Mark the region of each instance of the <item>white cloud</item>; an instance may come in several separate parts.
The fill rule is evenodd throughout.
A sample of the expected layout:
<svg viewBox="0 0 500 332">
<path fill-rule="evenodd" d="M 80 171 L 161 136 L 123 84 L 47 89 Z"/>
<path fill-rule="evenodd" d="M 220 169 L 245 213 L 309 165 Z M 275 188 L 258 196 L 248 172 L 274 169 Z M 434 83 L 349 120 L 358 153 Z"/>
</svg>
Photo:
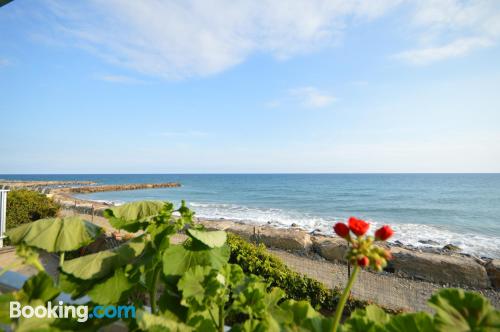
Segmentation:
<svg viewBox="0 0 500 332">
<path fill-rule="evenodd" d="M 266 53 L 280 59 L 334 45 L 338 42 L 349 20 L 355 19 L 359 21 L 370 20 L 379 17 L 398 4 L 400 0 L 369 1 L 321 0 L 274 0 L 252 1 L 248 0 L 230 1 L 219 0 L 163 1 L 148 1 L 95 0 L 88 2 L 70 2 L 54 1 L 48 2 L 54 14 L 58 17 L 59 31 L 64 33 L 75 44 L 88 50 L 114 64 L 134 70 L 144 74 L 171 79 L 209 75 L 220 72 L 240 63 L 253 53 Z"/>
<path fill-rule="evenodd" d="M 100 80 L 113 83 L 134 84 L 139 84 L 144 83 L 144 81 L 136 79 L 132 77 L 122 75 L 118 75 L 107 74 L 103 75 L 97 75 L 94 77 L 98 80 Z"/>
<path fill-rule="evenodd" d="M 500 38 L 500 0 L 481 0 L 471 1 L 449 0 L 423 0 L 415 3 L 412 14 L 411 24 L 417 31 L 419 45 L 415 48 L 397 53 L 394 57 L 412 64 L 421 65 L 460 56 L 466 55 L 476 50 L 495 45 Z"/>
<path fill-rule="evenodd" d="M 4 58 L 0 58 L 0 67 L 4 67 L 10 65 L 10 61 L 8 59 Z"/>
<path fill-rule="evenodd" d="M 188 130 L 190 131 L 172 132 L 174 131 L 162 132 L 156 134 L 157 136 L 170 137 L 186 138 L 191 137 L 205 137 L 209 135 L 207 132 L 192 130 Z"/>
<path fill-rule="evenodd" d="M 476 49 L 490 46 L 493 44 L 490 40 L 482 38 L 464 38 L 462 39 L 458 39 L 448 44 L 436 47 L 420 48 L 406 51 L 396 54 L 394 57 L 415 65 L 425 65 L 437 61 L 455 57 L 463 56 Z"/>
<path fill-rule="evenodd" d="M 303 87 L 292 89 L 289 92 L 293 99 L 298 102 L 302 106 L 308 108 L 322 108 L 331 105 L 336 99 L 334 96 L 328 93 L 311 86 L 306 86 L 308 87 Z"/>
</svg>

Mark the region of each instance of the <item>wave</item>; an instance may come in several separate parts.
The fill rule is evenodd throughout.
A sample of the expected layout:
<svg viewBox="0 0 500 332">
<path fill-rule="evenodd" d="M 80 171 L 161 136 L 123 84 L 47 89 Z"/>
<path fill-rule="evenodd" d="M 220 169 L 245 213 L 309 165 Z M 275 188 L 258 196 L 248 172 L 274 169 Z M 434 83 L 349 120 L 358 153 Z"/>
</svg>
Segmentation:
<svg viewBox="0 0 500 332">
<path fill-rule="evenodd" d="M 317 230 L 327 234 L 333 234 L 332 225 L 345 219 L 333 216 L 327 218 L 314 215 L 275 208 L 265 208 L 251 207 L 234 204 L 189 202 L 189 204 L 199 217 L 214 219 L 228 219 L 253 224 L 270 224 L 276 227 L 289 227 L 293 225 L 299 226 L 309 231 Z M 441 248 L 449 243 L 461 248 L 463 253 L 479 257 L 500 258 L 500 238 L 486 235 L 467 233 L 460 233 L 449 230 L 442 226 L 389 222 L 396 233 L 390 242 L 398 242 L 416 247 L 426 247 Z M 371 232 L 384 224 L 381 220 L 367 220 L 371 225 Z"/>
</svg>

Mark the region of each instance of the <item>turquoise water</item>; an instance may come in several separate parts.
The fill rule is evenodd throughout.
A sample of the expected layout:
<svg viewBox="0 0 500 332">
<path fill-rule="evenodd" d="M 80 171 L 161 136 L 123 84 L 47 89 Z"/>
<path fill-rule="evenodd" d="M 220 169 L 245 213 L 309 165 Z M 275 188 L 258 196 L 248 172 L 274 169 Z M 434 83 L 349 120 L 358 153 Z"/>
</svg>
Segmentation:
<svg viewBox="0 0 500 332">
<path fill-rule="evenodd" d="M 437 241 L 436 248 L 450 243 L 460 246 L 464 252 L 481 256 L 500 257 L 500 174 L 238 174 L 216 175 L 154 175 L 0 175 L 0 178 L 51 180 L 93 180 L 103 184 L 134 183 L 146 183 L 180 181 L 182 188 L 172 188 L 86 194 L 82 198 L 120 203 L 136 200 L 149 199 L 171 200 L 177 203 L 184 198 L 201 217 L 235 219 L 251 223 L 271 223 L 278 226 L 287 227 L 294 223 L 310 230 L 319 229 L 328 233 L 334 223 L 353 215 L 370 221 L 375 227 L 385 223 L 393 225 L 397 233 L 393 240 L 417 246 L 425 245 L 421 241 L 432 240 Z"/>
</svg>

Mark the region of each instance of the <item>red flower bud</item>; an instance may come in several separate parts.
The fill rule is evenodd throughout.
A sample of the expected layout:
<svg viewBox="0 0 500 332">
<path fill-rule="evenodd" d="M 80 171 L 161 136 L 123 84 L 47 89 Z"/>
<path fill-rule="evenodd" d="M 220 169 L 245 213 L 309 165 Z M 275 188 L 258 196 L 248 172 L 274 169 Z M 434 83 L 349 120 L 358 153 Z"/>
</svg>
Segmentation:
<svg viewBox="0 0 500 332">
<path fill-rule="evenodd" d="M 367 232 L 369 228 L 369 224 L 363 220 L 355 218 L 356 217 L 350 217 L 348 221 L 348 224 L 351 231 L 358 236 L 362 236 L 363 235 Z"/>
<path fill-rule="evenodd" d="M 364 256 L 363 257 L 357 260 L 357 262 L 358 266 L 365 267 L 369 265 L 369 261 L 368 257 Z"/>
<path fill-rule="evenodd" d="M 388 225 L 384 225 L 375 232 L 375 238 L 378 240 L 384 241 L 391 237 L 393 234 L 394 233 L 392 229 Z"/>
<path fill-rule="evenodd" d="M 333 228 L 336 234 L 341 237 L 343 238 L 347 238 L 349 234 L 349 229 L 347 225 L 343 223 L 336 223 Z"/>
</svg>

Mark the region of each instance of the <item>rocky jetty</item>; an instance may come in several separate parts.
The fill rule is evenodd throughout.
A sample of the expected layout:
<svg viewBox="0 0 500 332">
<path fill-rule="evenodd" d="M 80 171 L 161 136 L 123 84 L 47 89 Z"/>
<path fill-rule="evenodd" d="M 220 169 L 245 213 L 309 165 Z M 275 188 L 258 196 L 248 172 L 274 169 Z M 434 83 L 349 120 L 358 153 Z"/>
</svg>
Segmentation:
<svg viewBox="0 0 500 332">
<path fill-rule="evenodd" d="M 70 186 L 79 185 L 93 185 L 97 183 L 90 181 L 35 181 L 13 180 L 8 180 L 0 179 L 0 188 L 11 189 L 15 188 L 34 189 L 50 187 Z"/>
<path fill-rule="evenodd" d="M 84 193 L 104 192 L 111 191 L 123 191 L 130 190 L 149 189 L 166 188 L 179 187 L 182 185 L 177 182 L 170 182 L 166 183 L 154 183 L 150 184 L 146 183 L 142 184 L 132 184 L 110 185 L 89 186 L 75 187 L 63 188 L 58 190 L 58 192 Z"/>
</svg>

